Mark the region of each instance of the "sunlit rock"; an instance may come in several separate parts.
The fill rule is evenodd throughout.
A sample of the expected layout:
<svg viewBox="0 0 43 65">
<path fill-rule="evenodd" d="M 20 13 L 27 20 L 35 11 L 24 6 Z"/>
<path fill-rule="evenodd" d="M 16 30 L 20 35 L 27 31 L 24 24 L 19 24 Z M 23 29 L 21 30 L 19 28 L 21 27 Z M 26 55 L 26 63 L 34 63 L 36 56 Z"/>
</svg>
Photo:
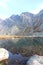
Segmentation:
<svg viewBox="0 0 43 65">
<path fill-rule="evenodd" d="M 2 61 L 8 59 L 9 59 L 13 56 L 12 53 L 11 53 L 5 49 L 4 48 L 0 48 L 0 61 Z"/>
<path fill-rule="evenodd" d="M 43 65 L 43 56 L 33 55 L 34 56 L 30 56 L 32 57 L 28 60 L 26 65 Z"/>
</svg>

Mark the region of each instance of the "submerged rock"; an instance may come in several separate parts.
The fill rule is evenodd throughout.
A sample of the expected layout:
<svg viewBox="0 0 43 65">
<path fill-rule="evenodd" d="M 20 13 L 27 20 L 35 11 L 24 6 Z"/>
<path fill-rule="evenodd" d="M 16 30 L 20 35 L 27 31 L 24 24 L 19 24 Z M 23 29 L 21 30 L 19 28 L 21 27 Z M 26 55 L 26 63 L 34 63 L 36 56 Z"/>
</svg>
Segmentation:
<svg viewBox="0 0 43 65">
<path fill-rule="evenodd" d="M 20 54 L 14 54 L 14 59 L 17 60 L 21 61 L 23 58 L 24 57 Z"/>
<path fill-rule="evenodd" d="M 26 65 L 43 65 L 43 56 L 36 55 L 32 55 L 34 56 L 31 56 L 29 60 L 28 60 Z"/>
<path fill-rule="evenodd" d="M 9 60 L 8 65 L 20 65 L 22 60 L 23 60 L 23 56 L 20 54 L 14 54 L 12 58 Z"/>
<path fill-rule="evenodd" d="M 14 54 L 12 58 L 12 59 L 9 60 L 8 65 L 26 65 L 26 63 L 28 59 L 28 57 L 24 57 L 20 54 Z"/>
</svg>

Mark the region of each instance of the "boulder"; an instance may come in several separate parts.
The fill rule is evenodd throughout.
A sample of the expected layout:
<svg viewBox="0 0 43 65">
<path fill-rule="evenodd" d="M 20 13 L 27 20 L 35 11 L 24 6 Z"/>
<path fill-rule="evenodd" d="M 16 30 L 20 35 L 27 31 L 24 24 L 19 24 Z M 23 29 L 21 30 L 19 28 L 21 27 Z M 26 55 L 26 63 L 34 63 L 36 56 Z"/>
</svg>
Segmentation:
<svg viewBox="0 0 43 65">
<path fill-rule="evenodd" d="M 28 60 L 26 65 L 43 65 L 43 56 L 36 55 L 32 55 L 34 56 L 31 56 L 29 60 Z"/>
<path fill-rule="evenodd" d="M 7 59 L 11 59 L 13 55 L 12 53 L 7 50 L 3 48 L 0 48 L 0 61 L 7 60 Z"/>
</svg>

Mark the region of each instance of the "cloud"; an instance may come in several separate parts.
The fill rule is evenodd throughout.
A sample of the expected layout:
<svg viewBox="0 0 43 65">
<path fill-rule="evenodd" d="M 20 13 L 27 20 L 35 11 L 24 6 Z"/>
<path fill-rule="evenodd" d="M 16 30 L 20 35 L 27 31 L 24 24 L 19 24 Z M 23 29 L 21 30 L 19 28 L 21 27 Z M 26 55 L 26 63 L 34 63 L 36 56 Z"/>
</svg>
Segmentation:
<svg viewBox="0 0 43 65">
<path fill-rule="evenodd" d="M 39 13 L 39 11 L 43 9 L 43 4 L 38 5 L 40 6 L 36 6 L 38 7 L 30 12 L 36 14 Z"/>
<path fill-rule="evenodd" d="M 8 5 L 8 1 L 10 0 L 0 0 L 0 7 L 3 9 L 8 10 L 9 9 Z"/>
</svg>

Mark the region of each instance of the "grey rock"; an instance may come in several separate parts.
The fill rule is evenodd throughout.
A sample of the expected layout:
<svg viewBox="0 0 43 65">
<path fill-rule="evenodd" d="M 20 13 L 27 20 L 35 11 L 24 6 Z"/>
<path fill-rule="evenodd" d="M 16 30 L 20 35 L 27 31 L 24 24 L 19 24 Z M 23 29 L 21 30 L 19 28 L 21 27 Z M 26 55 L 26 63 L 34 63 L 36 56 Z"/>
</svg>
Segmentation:
<svg viewBox="0 0 43 65">
<path fill-rule="evenodd" d="M 4 61 L 3 60 L 12 58 L 13 54 L 7 50 L 3 48 L 0 48 L 0 61 Z"/>
<path fill-rule="evenodd" d="M 32 55 L 34 56 L 30 56 L 32 57 L 28 60 L 26 65 L 43 65 L 43 56 L 36 55 Z"/>
</svg>

